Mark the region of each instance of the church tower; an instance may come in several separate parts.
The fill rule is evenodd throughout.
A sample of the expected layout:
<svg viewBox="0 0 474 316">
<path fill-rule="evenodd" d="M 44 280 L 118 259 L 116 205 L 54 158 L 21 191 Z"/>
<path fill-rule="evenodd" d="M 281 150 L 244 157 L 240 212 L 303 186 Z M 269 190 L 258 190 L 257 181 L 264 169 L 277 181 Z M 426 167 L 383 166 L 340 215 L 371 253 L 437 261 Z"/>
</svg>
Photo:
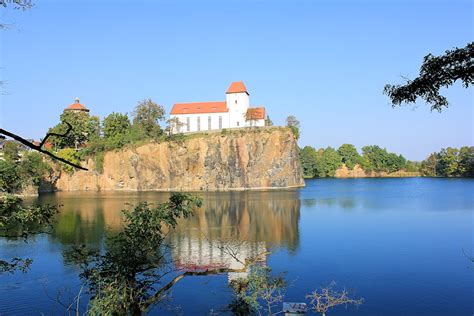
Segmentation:
<svg viewBox="0 0 474 316">
<path fill-rule="evenodd" d="M 246 126 L 246 121 L 245 116 L 249 107 L 249 94 L 242 80 L 238 82 L 232 82 L 228 89 L 226 93 L 226 104 L 229 112 L 229 127 L 232 128 L 238 127 L 242 127 Z"/>
</svg>

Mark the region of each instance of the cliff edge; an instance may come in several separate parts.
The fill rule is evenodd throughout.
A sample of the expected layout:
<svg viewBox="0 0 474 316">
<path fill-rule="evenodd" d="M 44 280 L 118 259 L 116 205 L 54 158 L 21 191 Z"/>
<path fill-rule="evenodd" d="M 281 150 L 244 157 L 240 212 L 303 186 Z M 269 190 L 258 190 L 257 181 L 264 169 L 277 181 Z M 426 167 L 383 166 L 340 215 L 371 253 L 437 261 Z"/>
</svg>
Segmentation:
<svg viewBox="0 0 474 316">
<path fill-rule="evenodd" d="M 97 171 L 93 158 L 87 160 L 85 165 L 90 171 L 77 171 L 72 174 L 61 171 L 52 184 L 53 190 L 66 191 L 219 191 L 302 187 L 304 182 L 298 154 L 297 142 L 289 128 L 269 127 L 254 129 L 239 129 L 187 135 L 182 142 L 172 142 L 152 143 L 105 153 L 102 172 Z"/>
</svg>

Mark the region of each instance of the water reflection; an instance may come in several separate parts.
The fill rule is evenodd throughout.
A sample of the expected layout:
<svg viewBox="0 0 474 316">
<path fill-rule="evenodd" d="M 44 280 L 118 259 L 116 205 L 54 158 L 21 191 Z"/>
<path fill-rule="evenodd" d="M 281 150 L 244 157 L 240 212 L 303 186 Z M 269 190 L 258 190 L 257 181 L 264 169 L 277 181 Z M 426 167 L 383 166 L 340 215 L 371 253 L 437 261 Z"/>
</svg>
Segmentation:
<svg viewBox="0 0 474 316">
<path fill-rule="evenodd" d="M 255 251 L 275 247 L 284 247 L 291 251 L 295 251 L 299 244 L 298 224 L 300 216 L 300 203 L 298 191 L 281 191 L 277 192 L 238 192 L 197 194 L 204 199 L 203 207 L 195 212 L 194 216 L 185 220 L 180 220 L 177 228 L 168 234 L 174 250 L 173 255 L 178 262 L 201 264 L 205 262 L 203 258 L 211 262 L 218 260 L 214 255 L 215 252 L 211 243 L 216 240 L 226 239 L 244 241 L 247 248 L 241 250 L 242 255 L 251 256 Z M 121 211 L 140 201 L 163 202 L 170 196 L 166 193 L 59 193 L 40 197 L 40 203 L 58 203 L 62 204 L 60 213 L 52 230 L 51 237 L 64 245 L 86 244 L 99 246 L 105 236 L 116 233 L 121 229 L 123 222 Z M 221 258 L 222 263 L 230 259 Z"/>
</svg>

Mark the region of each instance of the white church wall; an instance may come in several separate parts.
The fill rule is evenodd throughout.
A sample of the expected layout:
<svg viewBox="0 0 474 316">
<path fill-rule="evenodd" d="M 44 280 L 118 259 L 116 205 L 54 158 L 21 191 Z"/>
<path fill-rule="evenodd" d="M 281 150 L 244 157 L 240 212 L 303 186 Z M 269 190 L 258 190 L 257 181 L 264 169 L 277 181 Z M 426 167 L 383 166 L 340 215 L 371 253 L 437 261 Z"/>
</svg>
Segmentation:
<svg viewBox="0 0 474 316">
<path fill-rule="evenodd" d="M 229 127 L 233 128 L 238 127 L 246 127 L 245 113 L 249 107 L 249 95 L 244 92 L 242 93 L 230 93 L 226 94 L 226 98 L 227 106 L 229 110 Z"/>
<path fill-rule="evenodd" d="M 211 113 L 189 114 L 185 114 L 171 115 L 170 118 L 177 117 L 182 125 L 180 131 L 175 129 L 174 132 L 182 132 L 182 133 L 212 130 L 216 130 L 224 128 L 229 128 L 229 120 L 227 111 L 220 113 Z M 223 118 L 222 119 L 222 127 L 219 126 L 219 117 Z M 189 130 L 187 126 L 188 119 L 189 117 Z M 209 130 L 209 117 L 211 125 Z M 198 117 L 200 121 L 200 124 L 198 124 Z"/>
</svg>

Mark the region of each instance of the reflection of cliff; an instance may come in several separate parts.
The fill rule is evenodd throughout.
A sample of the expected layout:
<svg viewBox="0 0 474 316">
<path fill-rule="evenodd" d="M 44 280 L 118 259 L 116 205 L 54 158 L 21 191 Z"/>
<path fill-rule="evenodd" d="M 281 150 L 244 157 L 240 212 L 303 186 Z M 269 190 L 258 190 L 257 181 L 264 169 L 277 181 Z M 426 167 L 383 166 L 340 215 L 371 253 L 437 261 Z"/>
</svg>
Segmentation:
<svg viewBox="0 0 474 316">
<path fill-rule="evenodd" d="M 47 195 L 40 198 L 40 203 L 61 204 L 60 211 L 57 217 L 51 233 L 52 237 L 58 239 L 64 244 L 78 244 L 82 243 L 93 244 L 98 244 L 103 238 L 107 231 L 118 231 L 122 226 L 121 210 L 127 208 L 123 199 L 112 199 L 104 198 L 99 195 L 88 195 L 84 196 L 78 195 Z"/>
<path fill-rule="evenodd" d="M 299 191 L 269 191 L 267 192 L 235 192 L 198 194 L 203 198 L 204 204 L 202 208 L 195 211 L 194 216 L 185 220 L 180 220 L 177 229 L 169 233 L 171 237 L 178 241 L 177 236 L 192 240 L 232 238 L 238 240 L 253 242 L 264 242 L 269 246 L 278 246 L 287 247 L 291 250 L 297 249 L 299 243 L 298 224 L 300 213 Z M 99 243 L 108 231 L 118 231 L 122 226 L 122 219 L 121 210 L 131 208 L 127 203 L 134 205 L 140 201 L 148 201 L 154 203 L 159 203 L 164 201 L 169 197 L 168 193 L 109 193 L 104 194 L 94 193 L 59 193 L 40 196 L 40 203 L 62 204 L 57 220 L 53 228 L 52 236 L 65 244 L 82 243 Z"/>
</svg>

